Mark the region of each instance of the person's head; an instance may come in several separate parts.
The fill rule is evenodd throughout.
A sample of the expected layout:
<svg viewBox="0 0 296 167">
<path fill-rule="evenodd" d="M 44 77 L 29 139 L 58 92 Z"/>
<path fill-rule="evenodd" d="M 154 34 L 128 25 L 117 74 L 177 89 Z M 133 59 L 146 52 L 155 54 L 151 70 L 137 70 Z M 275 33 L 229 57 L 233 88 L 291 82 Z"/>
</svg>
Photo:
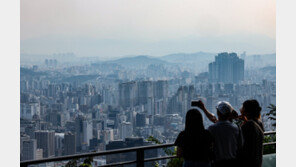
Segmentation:
<svg viewBox="0 0 296 167">
<path fill-rule="evenodd" d="M 253 99 L 249 100 L 246 100 L 243 104 L 240 110 L 242 115 L 246 116 L 248 120 L 249 119 L 259 119 L 260 117 L 260 113 L 262 109 L 259 104 L 257 100 Z"/>
<path fill-rule="evenodd" d="M 217 110 L 218 119 L 221 121 L 229 120 L 232 119 L 232 114 L 234 110 L 230 103 L 225 101 L 221 101 L 219 102 L 218 103 L 218 104 L 216 108 Z"/>
<path fill-rule="evenodd" d="M 190 132 L 203 131 L 205 129 L 203 123 L 203 119 L 201 114 L 198 109 L 190 109 L 186 114 L 185 127 L 185 131 Z"/>
</svg>

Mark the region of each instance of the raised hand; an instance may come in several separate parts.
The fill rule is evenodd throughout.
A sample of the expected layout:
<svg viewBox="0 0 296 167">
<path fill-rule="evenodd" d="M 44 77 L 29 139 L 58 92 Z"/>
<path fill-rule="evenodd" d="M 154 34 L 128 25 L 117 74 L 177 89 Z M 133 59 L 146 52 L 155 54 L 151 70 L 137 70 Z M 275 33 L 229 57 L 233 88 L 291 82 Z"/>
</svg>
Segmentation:
<svg viewBox="0 0 296 167">
<path fill-rule="evenodd" d="M 204 103 L 200 100 L 198 100 L 196 104 L 198 105 L 196 106 L 203 110 L 206 109 Z"/>
</svg>

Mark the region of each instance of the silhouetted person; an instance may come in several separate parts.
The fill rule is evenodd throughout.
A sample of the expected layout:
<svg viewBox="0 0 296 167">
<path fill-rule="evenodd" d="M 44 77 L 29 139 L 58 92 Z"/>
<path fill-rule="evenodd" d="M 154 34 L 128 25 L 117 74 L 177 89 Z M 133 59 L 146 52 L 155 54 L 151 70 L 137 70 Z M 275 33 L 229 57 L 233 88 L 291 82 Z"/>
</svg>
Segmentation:
<svg viewBox="0 0 296 167">
<path fill-rule="evenodd" d="M 262 165 L 263 148 L 264 130 L 262 122 L 260 121 L 261 115 L 260 116 L 261 108 L 257 100 L 248 100 L 243 103 L 243 104 L 240 110 L 243 117 L 244 117 L 245 121 L 242 126 L 242 130 L 244 139 L 244 143 L 242 151 L 241 162 L 241 166 L 248 167 L 261 167 Z"/>
<path fill-rule="evenodd" d="M 212 136 L 209 131 L 204 128 L 202 116 L 200 112 L 196 109 L 191 109 L 187 112 L 186 116 L 185 125 L 185 130 L 182 131 L 178 136 L 175 142 L 175 144 L 177 147 L 177 156 L 179 157 L 183 157 L 184 159 L 183 167 L 211 167 L 211 162 L 213 155 L 213 146 L 214 140 Z"/>
<path fill-rule="evenodd" d="M 208 111 L 202 101 L 199 101 L 198 107 L 202 109 L 206 114 L 209 119 L 213 122 L 216 122 L 208 128 L 208 129 L 214 137 L 215 140 L 214 145 L 214 161 L 215 167 L 237 167 L 237 158 L 238 154 L 242 147 L 243 142 L 242 133 L 240 127 L 232 122 L 232 118 L 237 117 L 237 114 L 233 108 L 228 102 L 224 101 L 219 102 L 216 108 L 217 109 L 218 121 L 214 118 L 213 114 Z"/>
</svg>

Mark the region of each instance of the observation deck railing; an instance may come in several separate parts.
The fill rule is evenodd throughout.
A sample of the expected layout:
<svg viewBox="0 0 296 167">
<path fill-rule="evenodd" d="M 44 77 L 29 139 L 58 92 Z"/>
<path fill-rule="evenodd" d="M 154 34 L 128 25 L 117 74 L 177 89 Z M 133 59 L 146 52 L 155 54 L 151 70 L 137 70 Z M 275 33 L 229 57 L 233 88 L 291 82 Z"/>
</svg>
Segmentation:
<svg viewBox="0 0 296 167">
<path fill-rule="evenodd" d="M 178 157 L 174 156 L 165 156 L 149 158 L 144 158 L 144 151 L 146 150 L 163 148 L 172 147 L 175 145 L 172 143 L 169 144 L 159 144 L 146 146 L 134 147 L 127 148 L 121 149 L 110 150 L 99 152 L 93 152 L 89 153 L 77 154 L 66 156 L 62 156 L 58 157 L 41 159 L 37 160 L 21 161 L 20 164 L 21 167 L 29 167 L 30 165 L 34 165 L 51 162 L 65 161 L 68 160 L 84 158 L 93 157 L 104 156 L 114 154 L 125 153 L 132 152 L 136 152 L 136 160 L 130 161 L 121 162 L 113 163 L 102 165 L 100 166 L 102 167 L 121 166 L 131 164 L 136 164 L 137 167 L 144 167 L 145 162 L 162 160 L 176 158 Z M 271 145 L 276 145 L 276 142 L 271 142 L 267 143 L 263 143 L 263 147 Z M 264 135 L 274 135 L 277 133 L 274 131 L 268 131 L 270 132 L 265 132 Z"/>
</svg>

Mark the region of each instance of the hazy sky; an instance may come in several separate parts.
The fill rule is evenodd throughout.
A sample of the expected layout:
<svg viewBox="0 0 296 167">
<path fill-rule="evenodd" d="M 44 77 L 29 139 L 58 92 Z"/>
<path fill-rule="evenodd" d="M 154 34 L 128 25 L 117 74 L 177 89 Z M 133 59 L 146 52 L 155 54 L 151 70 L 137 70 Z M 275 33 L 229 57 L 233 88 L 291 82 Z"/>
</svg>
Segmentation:
<svg viewBox="0 0 296 167">
<path fill-rule="evenodd" d="M 179 52 L 193 52 L 202 51 L 209 52 L 232 51 L 241 52 L 245 50 L 249 53 L 270 53 L 275 52 L 275 0 L 21 0 L 21 53 L 49 54 L 59 52 L 73 52 L 80 56 L 101 56 L 99 57 L 130 55 L 139 54 L 160 55 Z"/>
</svg>

